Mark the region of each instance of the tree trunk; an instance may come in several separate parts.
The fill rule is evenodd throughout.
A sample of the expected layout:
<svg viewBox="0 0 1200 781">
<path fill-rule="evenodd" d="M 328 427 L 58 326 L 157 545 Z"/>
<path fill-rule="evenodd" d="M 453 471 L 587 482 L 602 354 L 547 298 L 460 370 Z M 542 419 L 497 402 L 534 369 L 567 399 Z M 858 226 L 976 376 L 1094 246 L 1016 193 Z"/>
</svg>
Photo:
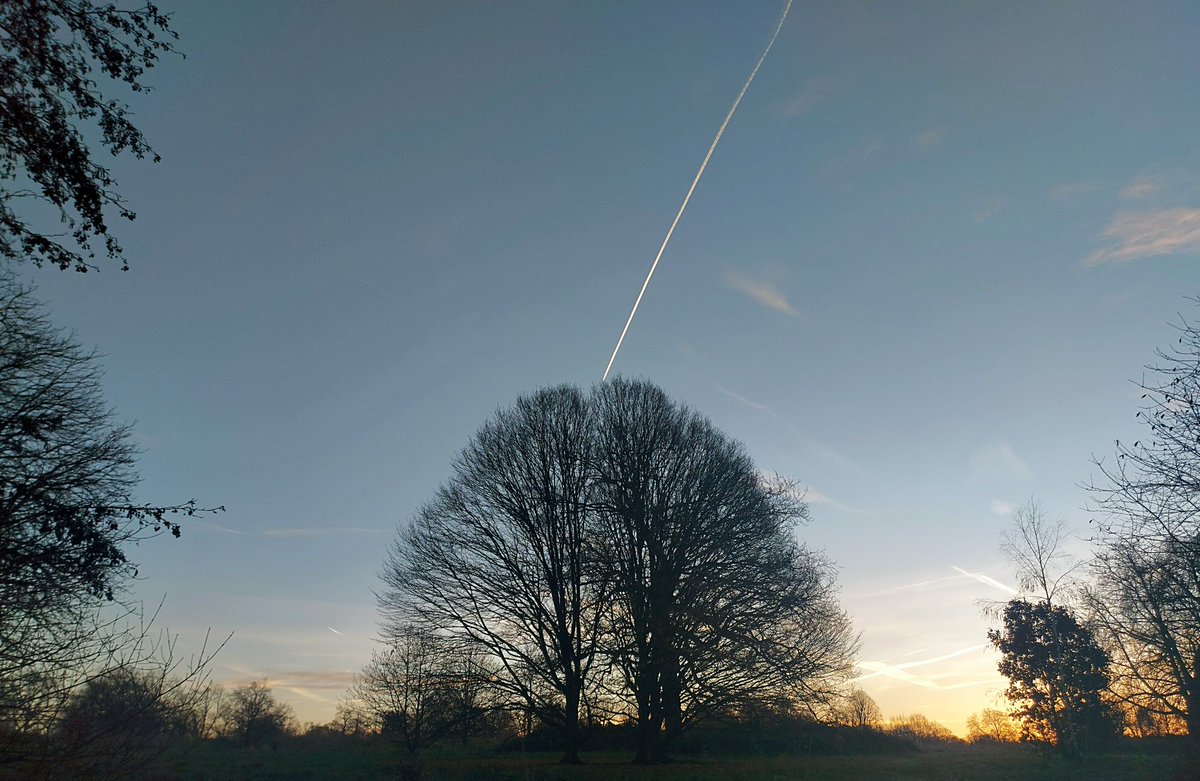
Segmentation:
<svg viewBox="0 0 1200 781">
<path fill-rule="evenodd" d="M 657 745 L 656 762 L 669 762 L 668 750 L 670 743 L 679 735 L 682 726 L 681 699 L 682 695 L 678 655 L 672 653 L 663 655 L 661 674 L 661 699 L 660 708 L 664 723 L 664 730 Z"/>
<path fill-rule="evenodd" d="M 579 687 L 575 684 L 575 680 L 568 683 L 565 705 L 565 721 L 563 731 L 565 746 L 565 753 L 559 763 L 569 765 L 578 765 L 582 763 L 579 753 L 580 734 L 579 723 L 580 695 Z"/>
<path fill-rule="evenodd" d="M 1192 675 L 1185 693 L 1185 705 L 1186 709 L 1185 722 L 1187 728 L 1190 746 L 1193 754 L 1200 756 L 1200 646 L 1193 651 L 1192 666 Z"/>
</svg>

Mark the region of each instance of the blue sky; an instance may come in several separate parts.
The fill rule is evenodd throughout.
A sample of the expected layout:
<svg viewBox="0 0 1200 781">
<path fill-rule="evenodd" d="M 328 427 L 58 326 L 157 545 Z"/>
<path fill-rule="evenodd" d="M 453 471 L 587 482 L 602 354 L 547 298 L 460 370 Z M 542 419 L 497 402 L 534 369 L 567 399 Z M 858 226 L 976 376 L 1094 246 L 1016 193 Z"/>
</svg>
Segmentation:
<svg viewBox="0 0 1200 781">
<path fill-rule="evenodd" d="M 195 647 L 208 627 L 235 637 L 214 664 L 215 677 L 235 683 L 267 676 L 306 720 L 323 721 L 373 645 L 377 572 L 392 534 L 448 475 L 448 461 L 492 411 L 542 384 L 597 382 L 660 241 L 732 99 L 767 41 L 782 3 L 660 2 L 654 4 L 169 2 L 186 60 L 168 59 L 151 73 L 156 92 L 129 98 L 162 162 L 112 161 L 137 221 L 118 228 L 133 270 L 83 275 L 28 269 L 58 321 L 105 354 L 107 395 L 123 419 L 136 421 L 145 501 L 225 504 L 227 513 L 141 547 L 139 595 L 152 603 L 167 595 L 160 619 Z M 1086 495 L 1079 487 L 1118 438 L 1137 436 L 1135 379 L 1181 312 L 1200 317 L 1185 296 L 1200 293 L 1199 9 L 1191 3 L 799 3 L 716 151 L 650 287 L 613 371 L 651 379 L 746 444 L 758 463 L 807 485 L 814 519 L 801 536 L 840 563 L 844 602 L 863 634 L 863 686 L 889 715 L 920 711 L 958 730 L 969 713 L 994 704 L 1001 688 L 977 600 L 1004 598 L 1012 575 L 996 548 L 1010 508 L 1033 496 L 1086 535 Z"/>
</svg>

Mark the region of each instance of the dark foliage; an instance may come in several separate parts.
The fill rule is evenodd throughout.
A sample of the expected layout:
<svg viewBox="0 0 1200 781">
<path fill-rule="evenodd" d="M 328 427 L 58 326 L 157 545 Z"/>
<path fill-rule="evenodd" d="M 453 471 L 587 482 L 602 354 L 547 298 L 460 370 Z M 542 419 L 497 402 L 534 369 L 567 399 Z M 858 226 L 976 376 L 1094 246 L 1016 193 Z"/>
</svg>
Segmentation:
<svg viewBox="0 0 1200 781">
<path fill-rule="evenodd" d="M 4 0 L 0 10 L 0 257 L 84 271 L 94 268 L 97 241 L 103 244 L 103 252 L 126 267 L 120 244 L 109 232 L 106 212 L 112 210 L 127 220 L 135 217 L 115 189 L 116 184 L 109 170 L 93 158 L 86 135 L 98 127 L 101 145 L 114 155 L 125 152 L 158 160 L 132 120 L 127 104 L 101 91 L 100 79 L 123 84 L 136 93 L 148 90 L 142 78 L 162 54 L 173 52 L 177 34 L 169 28 L 169 18 L 151 3 L 133 11 L 83 0 Z M 69 238 L 47 232 L 40 226 L 53 220 L 55 211 Z M 23 215 L 16 209 L 21 203 L 41 203 L 46 214 Z"/>
<path fill-rule="evenodd" d="M 1120 732 L 1120 717 L 1116 709 L 1102 697 L 1110 682 L 1108 672 L 1109 657 L 1088 630 L 1077 622 L 1069 610 L 1043 601 L 1034 603 L 1015 598 L 1005 606 L 1003 631 L 990 630 L 988 638 L 1002 655 L 998 670 L 1011 682 L 1004 695 L 1017 707 L 1014 714 L 1022 720 L 1023 738 L 1052 745 L 1062 754 L 1071 756 L 1093 752 L 1110 745 Z"/>
<path fill-rule="evenodd" d="M 233 689 L 224 700 L 221 711 L 225 734 L 243 746 L 274 744 L 295 733 L 295 716 L 290 706 L 277 700 L 267 682 L 254 681 L 245 686 Z"/>
</svg>

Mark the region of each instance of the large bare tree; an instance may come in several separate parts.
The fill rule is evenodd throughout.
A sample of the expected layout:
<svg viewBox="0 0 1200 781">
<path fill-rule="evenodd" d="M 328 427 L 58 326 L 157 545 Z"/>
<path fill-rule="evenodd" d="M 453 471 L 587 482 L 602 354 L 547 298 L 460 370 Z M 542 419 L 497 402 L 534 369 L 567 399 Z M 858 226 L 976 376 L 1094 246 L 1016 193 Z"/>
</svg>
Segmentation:
<svg viewBox="0 0 1200 781">
<path fill-rule="evenodd" d="M 848 674 L 855 641 L 847 618 L 836 602 L 832 565 L 798 543 L 793 532 L 807 511 L 792 484 L 762 478 L 741 446 L 649 383 L 613 380 L 587 395 L 567 386 L 543 390 L 494 415 L 453 464 L 454 476 L 401 534 L 385 565 L 381 604 L 392 632 L 414 623 L 484 648 L 498 664 L 497 684 L 541 721 L 561 728 L 568 762 L 579 761 L 580 726 L 592 711 L 605 708 L 637 721 L 639 762 L 661 760 L 670 741 L 692 722 L 715 713 L 731 713 L 756 701 L 816 708 L 828 703 Z"/>
<path fill-rule="evenodd" d="M 1178 342 L 1169 349 L 1157 351 L 1158 363 L 1147 367 L 1151 374 L 1140 382 L 1143 405 L 1137 416 L 1148 427 L 1144 437 L 1132 443 L 1117 442 L 1115 461 L 1097 463 L 1102 478 L 1089 486 L 1099 511 L 1097 549 L 1092 569 L 1094 585 L 1087 595 L 1088 604 L 1098 619 L 1113 656 L 1114 689 L 1130 703 L 1149 712 L 1182 717 L 1196 743 L 1200 747 L 1200 326 L 1185 320 L 1178 327 Z"/>
<path fill-rule="evenodd" d="M 453 462 L 453 477 L 400 535 L 385 562 L 380 602 L 388 623 L 385 633 L 406 632 L 414 623 L 482 646 L 497 662 L 496 685 L 544 722 L 560 728 L 566 748 L 563 762 L 579 762 L 580 723 L 596 653 L 603 592 L 591 576 L 588 517 L 592 431 L 588 401 L 577 389 L 564 386 L 541 390 L 496 413 Z"/>
<path fill-rule="evenodd" d="M 601 560 L 612 595 L 607 614 L 606 652 L 622 676 L 638 726 L 637 762 L 662 760 L 670 742 L 690 723 L 714 712 L 734 710 L 750 701 L 767 699 L 827 703 L 848 674 L 855 641 L 848 619 L 835 602 L 836 588 L 828 561 L 798 544 L 794 527 L 808 515 L 792 485 L 763 479 L 740 444 L 726 437 L 705 418 L 672 400 L 651 383 L 617 379 L 596 388 L 593 401 L 596 420 L 595 473 L 598 538 L 604 544 Z"/>
</svg>

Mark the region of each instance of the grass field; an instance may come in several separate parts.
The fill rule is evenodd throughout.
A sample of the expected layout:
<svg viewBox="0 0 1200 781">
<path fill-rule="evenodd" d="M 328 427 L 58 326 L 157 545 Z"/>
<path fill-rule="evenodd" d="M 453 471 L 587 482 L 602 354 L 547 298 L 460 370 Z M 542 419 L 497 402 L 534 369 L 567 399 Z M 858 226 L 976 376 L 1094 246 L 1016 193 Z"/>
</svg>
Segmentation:
<svg viewBox="0 0 1200 781">
<path fill-rule="evenodd" d="M 853 781 L 1141 781 L 1200 781 L 1200 767 L 1193 767 L 1183 756 L 1165 751 L 1139 751 L 1135 747 L 1083 761 L 1064 761 L 1022 746 L 1000 747 L 947 746 L 897 755 L 740 758 L 681 757 L 671 764 L 651 767 L 631 766 L 628 753 L 585 753 L 585 766 L 568 767 L 557 764 L 557 753 L 452 753 L 433 751 L 424 757 L 420 777 L 428 781 L 609 781 Z M 168 764 L 156 778 L 186 781 L 240 781 L 342 779 L 380 780 L 415 779 L 393 749 L 384 745 L 318 746 L 302 744 L 247 750 L 215 743 L 201 746 Z"/>
</svg>

